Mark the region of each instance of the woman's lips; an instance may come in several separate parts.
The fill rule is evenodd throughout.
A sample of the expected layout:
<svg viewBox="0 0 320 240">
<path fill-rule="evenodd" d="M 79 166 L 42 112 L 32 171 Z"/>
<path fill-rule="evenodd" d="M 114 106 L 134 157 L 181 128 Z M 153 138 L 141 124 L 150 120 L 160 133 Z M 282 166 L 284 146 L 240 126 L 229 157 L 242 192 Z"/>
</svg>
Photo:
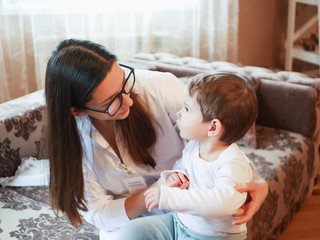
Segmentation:
<svg viewBox="0 0 320 240">
<path fill-rule="evenodd" d="M 127 109 L 120 113 L 120 115 L 125 115 L 129 110 L 129 106 Z"/>
</svg>

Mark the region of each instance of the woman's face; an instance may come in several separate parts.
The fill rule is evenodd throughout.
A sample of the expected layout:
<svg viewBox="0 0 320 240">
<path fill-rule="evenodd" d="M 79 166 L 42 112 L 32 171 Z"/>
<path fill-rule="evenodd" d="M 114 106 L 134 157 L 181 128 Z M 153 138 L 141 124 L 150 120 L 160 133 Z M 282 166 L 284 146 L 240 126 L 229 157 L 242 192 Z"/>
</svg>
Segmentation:
<svg viewBox="0 0 320 240">
<path fill-rule="evenodd" d="M 117 94 L 122 90 L 125 79 L 125 73 L 123 69 L 115 62 L 114 62 L 109 72 L 102 82 L 98 86 L 93 92 L 91 100 L 86 104 L 86 107 L 102 110 L 105 110 L 110 103 Z M 102 113 L 89 110 L 85 110 L 85 113 L 91 117 L 95 118 L 99 120 L 118 120 L 125 119 L 129 115 L 130 109 L 133 103 L 132 99 L 130 98 L 130 94 L 126 94 L 122 93 L 122 104 L 119 110 L 115 115 L 111 117 L 106 113 Z"/>
</svg>

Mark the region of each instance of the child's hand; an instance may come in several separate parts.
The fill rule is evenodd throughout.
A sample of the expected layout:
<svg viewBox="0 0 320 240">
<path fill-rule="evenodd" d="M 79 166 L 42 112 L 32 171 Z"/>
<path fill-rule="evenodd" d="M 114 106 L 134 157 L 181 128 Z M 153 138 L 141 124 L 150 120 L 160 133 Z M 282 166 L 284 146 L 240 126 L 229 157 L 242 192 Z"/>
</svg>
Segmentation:
<svg viewBox="0 0 320 240">
<path fill-rule="evenodd" d="M 160 197 L 160 187 L 151 187 L 144 193 L 145 199 L 146 207 L 150 213 L 155 207 L 157 207 L 159 205 Z"/>
<path fill-rule="evenodd" d="M 181 189 L 186 189 L 189 185 L 189 180 L 184 174 L 177 172 L 170 174 L 166 181 L 167 185 L 170 187 L 177 187 Z"/>
</svg>

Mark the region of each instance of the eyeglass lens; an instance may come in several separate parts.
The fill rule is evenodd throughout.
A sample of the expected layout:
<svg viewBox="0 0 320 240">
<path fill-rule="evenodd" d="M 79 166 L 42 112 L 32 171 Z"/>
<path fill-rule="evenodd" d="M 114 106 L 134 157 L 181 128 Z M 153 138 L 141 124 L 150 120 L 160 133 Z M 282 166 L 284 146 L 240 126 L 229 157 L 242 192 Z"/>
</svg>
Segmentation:
<svg viewBox="0 0 320 240">
<path fill-rule="evenodd" d="M 131 70 L 126 68 L 121 68 L 124 70 L 125 74 L 126 83 L 123 88 L 123 91 L 117 95 L 117 96 L 113 101 L 109 107 L 108 109 L 108 113 L 111 115 L 113 115 L 117 113 L 120 108 L 122 104 L 122 94 L 125 93 L 127 94 L 130 93 L 133 87 L 134 83 L 134 78 L 133 74 Z"/>
<path fill-rule="evenodd" d="M 127 81 L 124 87 L 124 89 L 125 93 L 129 93 L 132 89 L 134 84 L 134 77 L 132 71 L 130 69 L 126 68 L 123 67 L 122 69 L 124 70 L 125 76 L 126 81 Z"/>
</svg>

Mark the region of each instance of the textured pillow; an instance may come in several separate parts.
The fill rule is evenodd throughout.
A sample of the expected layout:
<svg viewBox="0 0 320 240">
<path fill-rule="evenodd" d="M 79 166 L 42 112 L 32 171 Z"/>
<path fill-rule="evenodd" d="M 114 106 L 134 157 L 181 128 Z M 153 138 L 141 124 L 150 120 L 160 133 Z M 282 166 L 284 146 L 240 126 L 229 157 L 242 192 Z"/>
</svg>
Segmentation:
<svg viewBox="0 0 320 240">
<path fill-rule="evenodd" d="M 21 159 L 26 156 L 30 156 L 39 157 L 42 146 L 42 141 L 41 137 L 43 136 L 42 132 L 44 131 L 43 126 L 44 123 L 43 118 L 43 109 L 36 109 L 23 115 L 8 119 L 2 122 L 0 120 L 0 177 L 9 177 L 14 175 L 18 167 L 21 163 Z"/>
<path fill-rule="evenodd" d="M 41 90 L 10 101 L 2 104 L 0 104 L 0 177 L 9 177 L 14 175 L 18 167 L 21 163 L 21 158 L 31 156 L 39 158 L 43 147 L 44 125 L 46 120 L 44 97 L 43 90 Z"/>
<path fill-rule="evenodd" d="M 15 172 L 14 176 L 0 178 L 0 184 L 2 187 L 7 186 L 19 186 L 17 187 L 26 186 L 48 186 L 49 180 L 49 160 L 45 159 L 41 160 L 37 160 L 37 159 L 33 157 L 28 157 L 30 158 L 22 158 L 21 163 L 18 167 L 16 172 Z"/>
</svg>

